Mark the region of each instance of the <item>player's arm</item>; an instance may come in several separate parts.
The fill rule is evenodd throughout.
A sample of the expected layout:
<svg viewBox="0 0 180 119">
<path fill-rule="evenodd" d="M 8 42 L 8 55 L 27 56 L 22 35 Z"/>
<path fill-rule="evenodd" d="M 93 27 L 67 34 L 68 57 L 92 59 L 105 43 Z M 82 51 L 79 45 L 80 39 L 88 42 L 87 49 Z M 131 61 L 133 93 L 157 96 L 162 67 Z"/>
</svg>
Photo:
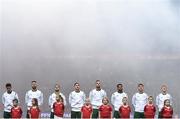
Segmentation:
<svg viewBox="0 0 180 119">
<path fill-rule="evenodd" d="M 43 93 L 41 91 L 40 98 L 40 104 L 38 105 L 42 105 L 43 103 Z"/>
<path fill-rule="evenodd" d="M 71 106 L 72 100 L 72 91 L 69 95 L 69 103 Z"/>
<path fill-rule="evenodd" d="M 50 108 L 52 108 L 52 104 L 53 106 L 52 101 L 52 95 L 50 95 L 48 100 L 48 104 Z"/>
<path fill-rule="evenodd" d="M 172 96 L 170 94 L 170 104 L 172 107 L 173 101 Z"/>
<path fill-rule="evenodd" d="M 29 99 L 28 92 L 26 92 L 25 97 L 25 103 L 28 104 Z"/>
<path fill-rule="evenodd" d="M 20 103 L 19 98 L 17 93 L 15 93 L 15 95 L 14 99 L 17 99 L 18 101 L 18 103 Z"/>
<path fill-rule="evenodd" d="M 83 104 L 84 104 L 86 97 L 85 93 L 83 91 Z"/>
<path fill-rule="evenodd" d="M 90 101 L 92 101 L 93 98 L 93 94 L 92 93 L 93 91 L 90 91 L 89 96 Z"/>
<path fill-rule="evenodd" d="M 62 93 L 63 102 L 65 106 L 67 105 L 66 98 Z"/>
<path fill-rule="evenodd" d="M 104 97 L 107 97 L 107 94 L 104 90 Z"/>
<path fill-rule="evenodd" d="M 136 102 L 135 104 L 136 100 L 136 94 L 134 94 L 132 98 L 132 104 L 135 109 Z"/>
<path fill-rule="evenodd" d="M 3 93 L 2 98 L 2 103 L 4 106 L 5 102 L 5 98 Z"/>
<path fill-rule="evenodd" d="M 156 98 L 156 105 L 158 108 L 159 104 L 159 94 Z"/>
<path fill-rule="evenodd" d="M 111 97 L 111 102 L 114 107 L 114 97 L 115 99 L 114 92 Z"/>
</svg>

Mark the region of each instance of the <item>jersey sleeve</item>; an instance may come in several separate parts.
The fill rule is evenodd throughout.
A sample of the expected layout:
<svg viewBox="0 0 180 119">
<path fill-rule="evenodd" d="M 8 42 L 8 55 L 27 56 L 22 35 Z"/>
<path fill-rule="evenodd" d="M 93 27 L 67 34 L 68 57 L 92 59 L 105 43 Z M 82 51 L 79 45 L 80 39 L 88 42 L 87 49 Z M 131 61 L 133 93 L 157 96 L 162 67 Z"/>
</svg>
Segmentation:
<svg viewBox="0 0 180 119">
<path fill-rule="evenodd" d="M 43 103 L 43 93 L 41 91 L 40 98 L 40 104 L 38 105 L 42 105 Z"/>
<path fill-rule="evenodd" d="M 5 103 L 5 98 L 3 93 L 2 98 L 2 102 L 4 106 Z"/>
<path fill-rule="evenodd" d="M 99 109 L 99 111 L 102 111 L 102 106 L 100 106 Z"/>
<path fill-rule="evenodd" d="M 72 102 L 72 91 L 69 95 L 69 104 L 73 103 Z"/>
<path fill-rule="evenodd" d="M 129 105 L 129 109 L 131 113 L 131 107 Z"/>
<path fill-rule="evenodd" d="M 26 92 L 25 97 L 25 103 L 28 104 L 29 96 L 28 97 L 28 92 Z"/>
<path fill-rule="evenodd" d="M 111 102 L 114 107 L 114 102 L 115 94 L 113 93 L 111 97 Z"/>
<path fill-rule="evenodd" d="M 134 94 L 132 98 L 132 104 L 135 108 L 136 102 L 135 104 L 136 100 L 136 94 Z"/>
<path fill-rule="evenodd" d="M 159 94 L 156 98 L 156 104 L 158 107 L 159 103 Z"/>
<path fill-rule="evenodd" d="M 110 106 L 109 110 L 112 111 L 112 107 L 110 105 L 109 108 Z"/>
<path fill-rule="evenodd" d="M 93 91 L 94 90 L 90 91 L 89 96 L 90 101 L 92 101 L 93 97 Z"/>
<path fill-rule="evenodd" d="M 52 108 L 52 104 L 53 106 L 52 101 L 52 95 L 50 95 L 48 101 L 49 106 Z"/>
<path fill-rule="evenodd" d="M 122 106 L 119 107 L 119 111 L 121 114 L 121 110 Z"/>
</svg>

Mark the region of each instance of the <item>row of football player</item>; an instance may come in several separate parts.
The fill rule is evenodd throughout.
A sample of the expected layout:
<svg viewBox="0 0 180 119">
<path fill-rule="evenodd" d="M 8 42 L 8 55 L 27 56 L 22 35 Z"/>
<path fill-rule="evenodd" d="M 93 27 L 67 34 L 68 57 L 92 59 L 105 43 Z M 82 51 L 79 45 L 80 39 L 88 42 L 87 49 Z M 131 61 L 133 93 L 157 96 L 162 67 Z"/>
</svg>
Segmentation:
<svg viewBox="0 0 180 119">
<path fill-rule="evenodd" d="M 74 118 L 79 118 L 81 114 L 81 109 L 85 101 L 86 96 L 84 92 L 80 90 L 80 84 L 76 82 L 74 85 L 74 91 L 72 91 L 69 95 L 69 103 L 71 106 L 71 117 Z M 101 85 L 100 80 L 96 80 L 96 88 L 91 91 L 89 95 L 89 99 L 91 103 L 92 107 L 92 118 L 98 118 L 99 116 L 99 108 L 102 104 L 104 97 L 106 101 L 107 100 L 107 96 L 105 91 L 101 88 Z M 138 92 L 134 94 L 132 100 L 132 104 L 134 108 L 134 117 L 136 118 L 140 118 L 144 117 L 144 109 L 146 104 L 148 104 L 148 96 L 144 91 L 144 85 L 142 84 L 138 84 Z M 43 103 L 43 93 L 39 90 L 37 88 L 37 83 L 36 81 L 32 81 L 32 89 L 27 92 L 25 98 L 25 102 L 27 105 L 27 116 L 25 117 L 29 118 L 30 111 L 32 106 L 33 106 L 32 102 L 34 99 L 34 102 L 38 103 L 38 107 L 42 105 Z M 160 117 L 161 117 L 163 113 L 161 113 L 164 106 L 165 106 L 165 102 L 169 103 L 168 109 L 165 108 L 165 115 L 170 116 L 172 116 L 173 112 L 171 105 L 172 105 L 172 99 L 171 95 L 167 93 L 167 87 L 166 85 L 162 85 L 161 90 L 162 91 L 156 98 L 156 105 L 158 106 L 159 116 Z M 10 118 L 12 114 L 11 113 L 13 105 L 13 99 L 17 99 L 18 102 L 18 95 L 14 90 L 13 92 L 12 87 L 10 83 L 7 83 L 6 86 L 7 91 L 3 94 L 2 98 L 2 102 L 4 106 L 4 118 Z M 127 100 L 128 98 L 127 94 L 123 91 L 123 85 L 121 84 L 117 84 L 117 91 L 112 94 L 111 98 L 111 102 L 114 108 L 114 112 L 113 117 L 116 118 L 122 117 L 123 114 L 119 114 L 119 109 L 121 108 L 119 107 L 123 105 L 123 99 L 125 96 Z M 49 98 L 49 105 L 51 108 L 51 118 L 55 117 L 54 116 L 54 111 L 53 106 L 55 102 L 57 102 L 56 98 L 58 94 L 62 97 L 64 107 L 66 104 L 66 99 L 64 95 L 60 91 L 60 85 L 56 84 L 54 93 L 51 94 Z M 148 110 L 153 109 L 155 113 L 155 108 L 149 108 L 152 107 L 156 107 L 153 105 L 148 108 Z M 151 95 L 149 98 L 152 99 Z"/>
<path fill-rule="evenodd" d="M 92 118 L 94 113 L 93 110 L 92 105 L 89 99 L 90 98 L 86 98 L 84 105 L 82 106 L 80 111 L 71 111 L 71 118 L 81 118 L 85 119 Z M 64 112 L 65 107 L 63 99 L 61 95 L 56 95 L 56 100 L 53 104 L 53 109 L 52 107 L 53 113 L 53 117 L 50 118 L 60 119 L 63 118 Z M 155 118 L 156 108 L 153 104 L 153 97 L 151 96 L 148 97 L 148 102 L 145 106 L 144 108 L 144 112 L 142 114 L 135 112 L 136 113 L 134 116 L 134 117 L 149 118 Z M 112 118 L 112 108 L 107 97 L 105 97 L 102 99 L 102 103 L 98 109 L 98 117 L 101 118 Z M 122 102 L 122 104 L 119 109 L 117 115 L 118 113 L 118 117 L 116 118 L 130 118 L 131 108 L 128 104 L 128 99 L 127 97 L 123 97 Z M 173 114 L 173 109 L 170 104 L 170 100 L 168 99 L 167 98 L 164 102 L 164 105 L 160 113 L 160 118 L 172 118 Z M 32 101 L 32 105 L 29 110 L 28 113 L 29 118 L 39 118 L 40 116 L 40 110 L 38 104 L 38 100 L 35 98 L 33 98 Z M 13 106 L 10 113 L 11 113 L 11 118 L 21 118 L 22 116 L 22 110 L 20 106 L 18 106 L 18 101 L 19 100 L 15 99 L 13 101 Z"/>
</svg>

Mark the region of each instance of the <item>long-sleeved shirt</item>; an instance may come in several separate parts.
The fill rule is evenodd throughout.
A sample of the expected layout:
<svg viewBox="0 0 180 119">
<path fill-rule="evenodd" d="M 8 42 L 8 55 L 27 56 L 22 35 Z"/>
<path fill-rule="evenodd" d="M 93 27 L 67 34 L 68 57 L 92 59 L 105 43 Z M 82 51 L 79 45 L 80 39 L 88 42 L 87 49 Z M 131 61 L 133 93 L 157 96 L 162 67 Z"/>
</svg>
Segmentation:
<svg viewBox="0 0 180 119">
<path fill-rule="evenodd" d="M 102 99 L 107 96 L 106 92 L 102 89 L 99 91 L 96 90 L 96 89 L 92 89 L 94 90 L 90 91 L 89 96 L 89 98 L 93 107 L 93 109 L 99 109 L 99 108 L 102 104 Z"/>
<path fill-rule="evenodd" d="M 83 91 L 77 92 L 74 91 L 70 93 L 69 96 L 69 104 L 70 104 L 72 109 L 70 110 L 75 111 L 81 111 L 81 109 L 85 101 L 85 99 L 86 97 L 84 92 Z"/>
<path fill-rule="evenodd" d="M 162 109 L 164 105 L 164 101 L 167 99 L 171 100 L 170 101 L 171 106 L 172 104 L 172 99 L 171 95 L 167 93 L 168 94 L 163 95 L 165 94 L 160 93 L 156 98 L 156 105 L 158 106 L 158 110 L 161 111 L 161 109 Z"/>
<path fill-rule="evenodd" d="M 11 108 L 13 107 L 13 101 L 14 99 L 18 99 L 19 101 L 18 94 L 16 92 L 12 91 L 10 94 L 6 92 L 2 95 L 2 102 L 4 106 L 4 111 L 7 112 L 11 112 Z"/>
<path fill-rule="evenodd" d="M 135 109 L 135 112 L 144 112 L 144 108 L 147 103 L 148 99 L 148 95 L 145 93 L 140 94 L 142 93 L 137 93 L 135 94 L 134 94 L 132 99 L 132 103 Z"/>
<path fill-rule="evenodd" d="M 124 103 L 122 101 L 123 97 L 128 97 L 126 93 L 122 92 L 123 93 L 115 92 L 114 92 L 111 97 L 111 102 L 114 107 L 115 112 L 116 111 L 119 111 L 120 106 Z"/>
<path fill-rule="evenodd" d="M 48 101 L 50 108 L 51 106 L 51 112 L 53 112 L 53 105 L 56 101 L 56 95 L 57 94 L 53 93 L 49 96 L 49 103 Z M 59 95 L 61 95 L 63 99 L 64 106 L 66 106 L 66 99 L 64 95 L 65 94 L 59 93 Z"/>
<path fill-rule="evenodd" d="M 26 93 L 25 98 L 25 103 L 26 103 L 28 107 L 28 111 L 32 105 L 32 99 L 35 98 L 38 100 L 38 104 L 39 106 L 43 104 L 43 93 L 39 90 L 34 91 L 30 90 Z"/>
</svg>

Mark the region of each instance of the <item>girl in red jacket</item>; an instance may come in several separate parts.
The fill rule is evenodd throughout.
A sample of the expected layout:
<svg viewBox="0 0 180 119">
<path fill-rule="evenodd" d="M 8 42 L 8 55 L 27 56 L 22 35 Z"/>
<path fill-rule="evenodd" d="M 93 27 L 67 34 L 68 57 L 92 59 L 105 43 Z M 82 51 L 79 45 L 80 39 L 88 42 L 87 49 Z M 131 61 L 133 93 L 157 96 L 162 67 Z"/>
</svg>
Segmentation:
<svg viewBox="0 0 180 119">
<path fill-rule="evenodd" d="M 62 95 L 57 95 L 56 97 L 56 101 L 53 105 L 54 117 L 54 119 L 56 119 L 63 118 L 65 106 L 64 107 L 63 98 L 60 96 Z"/>
<path fill-rule="evenodd" d="M 173 114 L 173 109 L 170 104 L 170 100 L 168 99 L 167 98 L 164 102 L 164 106 L 161 111 L 161 114 L 162 118 L 172 118 Z"/>
<path fill-rule="evenodd" d="M 30 108 L 29 113 L 29 117 L 32 118 L 36 118 L 36 119 L 40 117 L 40 110 L 38 106 L 38 100 L 35 98 L 33 98 L 32 101 L 32 106 Z"/>
</svg>

